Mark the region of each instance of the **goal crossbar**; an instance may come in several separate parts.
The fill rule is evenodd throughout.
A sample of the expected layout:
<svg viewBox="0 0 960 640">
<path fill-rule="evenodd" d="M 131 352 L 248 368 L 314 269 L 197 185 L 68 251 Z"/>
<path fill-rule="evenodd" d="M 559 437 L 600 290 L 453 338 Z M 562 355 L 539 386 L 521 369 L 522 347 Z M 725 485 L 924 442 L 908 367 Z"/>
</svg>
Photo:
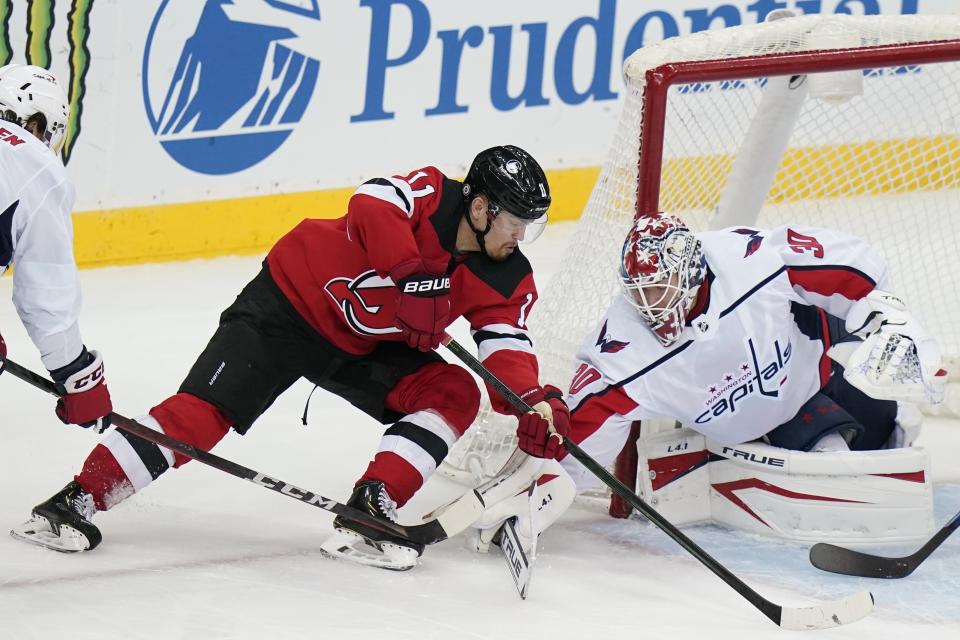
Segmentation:
<svg viewBox="0 0 960 640">
<path fill-rule="evenodd" d="M 670 62 L 647 70 L 643 100 L 641 132 L 642 144 L 638 167 L 637 216 L 659 211 L 661 169 L 663 158 L 663 137 L 656 133 L 664 130 L 667 113 L 667 101 L 670 88 L 675 85 L 702 82 L 715 82 L 752 79 L 785 74 L 785 69 L 792 75 L 856 70 L 873 67 L 903 66 L 956 61 L 960 60 L 960 39 L 908 44 L 868 46 L 852 49 L 818 50 L 703 60 Z"/>
</svg>

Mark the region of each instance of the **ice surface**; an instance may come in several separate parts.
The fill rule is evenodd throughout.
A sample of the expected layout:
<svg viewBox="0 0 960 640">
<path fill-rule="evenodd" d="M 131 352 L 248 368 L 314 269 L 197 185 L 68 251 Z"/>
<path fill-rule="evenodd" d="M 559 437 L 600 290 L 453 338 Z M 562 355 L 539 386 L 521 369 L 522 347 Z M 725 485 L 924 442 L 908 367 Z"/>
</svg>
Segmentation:
<svg viewBox="0 0 960 640">
<path fill-rule="evenodd" d="M 458 538 L 427 549 L 420 567 L 403 574 L 322 559 L 317 549 L 332 516 L 193 462 L 95 520 L 105 536 L 103 544 L 92 553 L 65 555 L 30 547 L 0 534 L 0 639 L 67 638 L 71 640 L 377 638 L 595 638 L 771 638 L 785 634 L 655 528 L 642 522 L 610 520 L 596 504 L 579 503 L 542 537 L 528 599 L 521 602 L 500 557 L 472 554 Z M 84 297 L 82 328 L 87 345 L 103 351 L 116 411 L 134 417 L 173 392 L 215 328 L 218 315 L 259 267 L 259 258 L 230 259 L 83 271 Z M 878 601 L 874 615 L 849 627 L 813 633 L 818 637 L 862 640 L 960 638 L 960 533 L 909 578 L 897 581 L 857 579 L 818 572 L 806 562 L 806 549 L 711 527 L 688 528 L 690 536 L 762 594 L 783 605 L 800 606 L 870 588 Z M 334 498 L 344 499 L 376 447 L 382 429 L 342 401 L 318 391 L 311 402 L 308 428 L 299 421 L 310 386 L 302 382 L 283 395 L 247 436 L 230 435 L 216 450 L 217 455 Z M 8 375 L 0 377 L 0 431 L 4 480 L 0 485 L 0 530 L 26 519 L 31 507 L 66 484 L 99 437 L 56 421 L 50 398 Z M 960 508 L 960 425 L 940 419 L 924 432 L 920 442 L 933 450 L 938 527 Z M 10 277 L 0 279 L 0 324 L 13 359 L 40 372 L 42 367 L 12 308 Z M 542 284 L 556 265 L 566 228 L 554 225 L 529 251 Z M 410 505 L 416 509 L 450 488 L 439 486 Z M 462 326 L 455 335 L 470 344 Z M 898 554 L 913 549 L 880 549 Z"/>
</svg>

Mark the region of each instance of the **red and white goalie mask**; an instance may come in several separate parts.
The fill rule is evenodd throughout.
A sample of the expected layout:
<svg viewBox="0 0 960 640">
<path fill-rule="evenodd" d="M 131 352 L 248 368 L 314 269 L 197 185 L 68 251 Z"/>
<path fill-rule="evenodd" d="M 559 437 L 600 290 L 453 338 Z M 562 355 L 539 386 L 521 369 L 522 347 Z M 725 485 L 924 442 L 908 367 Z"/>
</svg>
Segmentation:
<svg viewBox="0 0 960 640">
<path fill-rule="evenodd" d="M 664 213 L 657 213 L 637 219 L 623 245 L 620 268 L 620 281 L 626 298 L 638 311 L 641 317 L 664 346 L 669 346 L 678 340 L 705 274 L 705 261 L 700 242 L 680 218 Z"/>
</svg>

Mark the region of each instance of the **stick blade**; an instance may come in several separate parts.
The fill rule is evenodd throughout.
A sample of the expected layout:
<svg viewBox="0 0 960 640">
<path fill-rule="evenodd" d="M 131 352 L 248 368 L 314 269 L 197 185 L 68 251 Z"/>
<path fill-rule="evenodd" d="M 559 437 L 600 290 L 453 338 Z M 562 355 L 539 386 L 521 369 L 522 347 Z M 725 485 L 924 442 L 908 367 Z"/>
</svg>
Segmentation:
<svg viewBox="0 0 960 640">
<path fill-rule="evenodd" d="M 434 544 L 447 539 L 456 535 L 471 525 L 478 519 L 485 509 L 484 501 L 476 490 L 472 490 L 453 501 L 427 515 L 433 518 L 423 524 L 403 526 L 405 532 L 404 536 L 409 540 L 426 545 Z"/>
<path fill-rule="evenodd" d="M 904 577 L 912 573 L 915 567 L 907 558 L 890 558 L 868 554 L 826 543 L 817 543 L 810 548 L 809 558 L 812 565 L 822 570 L 835 573 L 852 576 L 895 579 Z"/>
<path fill-rule="evenodd" d="M 506 520 L 499 533 L 499 547 L 505 559 L 516 587 L 521 599 L 526 599 L 532 574 L 532 567 L 529 560 L 524 552 L 518 535 L 515 528 L 517 517 Z"/>
<path fill-rule="evenodd" d="M 456 535 L 464 530 L 476 521 L 482 514 L 485 508 L 484 500 L 477 491 L 473 490 L 465 494 L 451 504 L 437 517 L 437 521 L 442 526 L 448 538 Z"/>
<path fill-rule="evenodd" d="M 780 628 L 795 630 L 808 630 L 823 629 L 845 625 L 864 618 L 872 612 L 874 605 L 873 595 L 867 591 L 862 591 L 837 601 L 823 603 L 814 606 L 793 608 L 783 607 L 781 613 Z"/>
</svg>

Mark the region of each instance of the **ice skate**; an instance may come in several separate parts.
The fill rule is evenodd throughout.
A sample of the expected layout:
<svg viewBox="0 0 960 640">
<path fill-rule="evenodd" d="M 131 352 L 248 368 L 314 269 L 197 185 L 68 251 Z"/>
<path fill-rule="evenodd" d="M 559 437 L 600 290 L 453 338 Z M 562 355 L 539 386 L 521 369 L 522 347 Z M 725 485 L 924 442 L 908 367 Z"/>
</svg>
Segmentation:
<svg viewBox="0 0 960 640">
<path fill-rule="evenodd" d="M 334 521 L 335 532 L 321 547 L 322 551 L 330 556 L 344 559 L 363 564 L 397 571 L 408 570 L 417 564 L 417 558 L 422 554 L 424 546 L 389 533 L 379 531 L 362 523 L 352 521 L 339 515 Z M 347 505 L 374 516 L 396 522 L 396 505 L 385 490 L 383 483 L 374 481 L 364 481 L 355 487 Z"/>
<path fill-rule="evenodd" d="M 66 487 L 32 510 L 31 518 L 26 522 L 10 530 L 10 535 L 16 539 L 57 551 L 67 553 L 92 550 L 102 541 L 100 530 L 89 521 L 96 512 L 92 496 L 88 493 L 75 481 L 71 481 Z"/>
</svg>

